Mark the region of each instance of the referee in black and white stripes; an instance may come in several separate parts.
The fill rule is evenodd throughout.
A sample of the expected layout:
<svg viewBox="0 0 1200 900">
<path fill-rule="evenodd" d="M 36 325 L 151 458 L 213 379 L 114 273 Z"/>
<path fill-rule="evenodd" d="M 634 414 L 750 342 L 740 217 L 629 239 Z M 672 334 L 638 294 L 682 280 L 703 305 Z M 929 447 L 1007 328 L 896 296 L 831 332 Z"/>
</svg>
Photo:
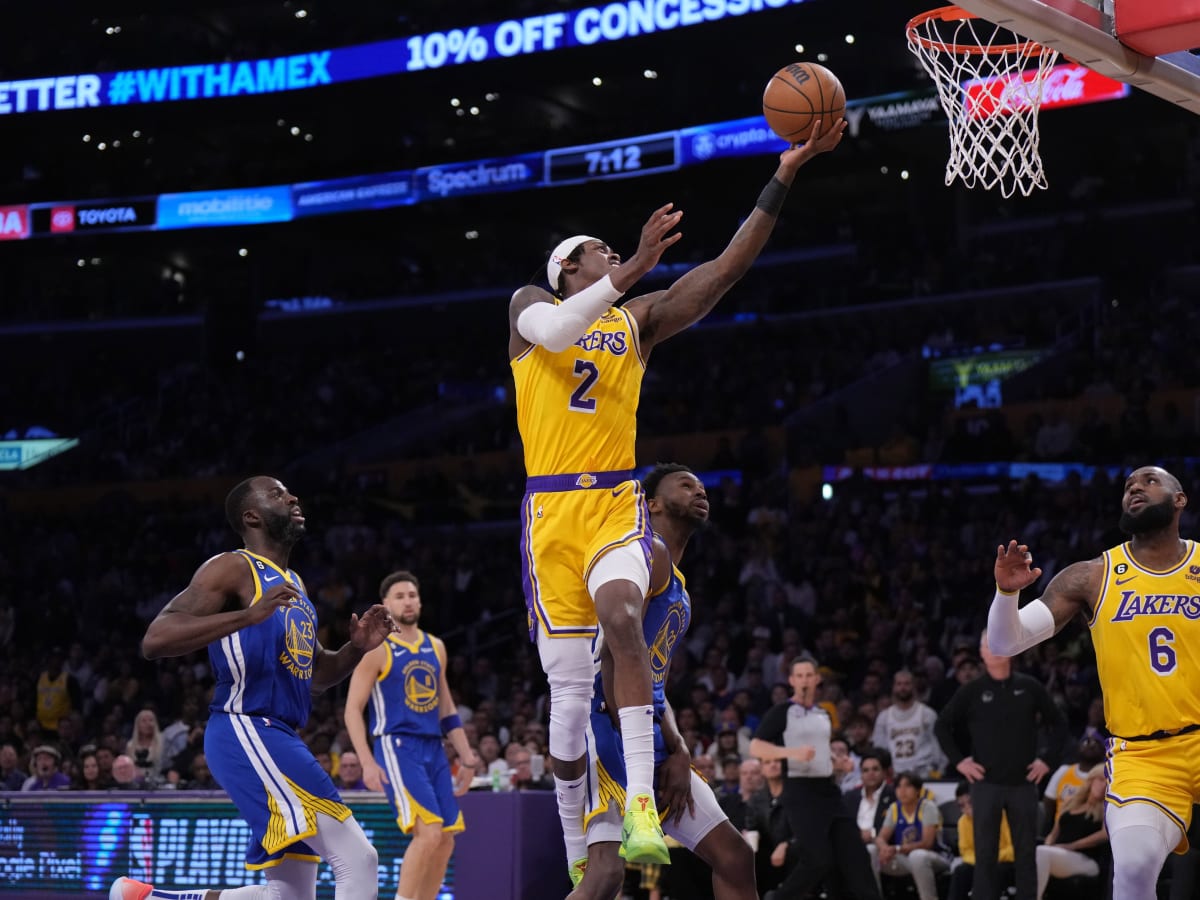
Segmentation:
<svg viewBox="0 0 1200 900">
<path fill-rule="evenodd" d="M 764 900 L 799 900 L 826 877 L 836 875 L 844 896 L 858 900 L 881 900 L 873 875 L 870 861 L 855 820 L 843 803 L 841 792 L 832 780 L 833 766 L 830 746 L 832 727 L 828 714 L 816 704 L 816 693 L 821 680 L 816 659 L 804 653 L 792 661 L 789 679 L 793 692 L 792 698 L 771 708 L 762 719 L 750 747 L 750 754 L 761 759 L 782 759 L 785 777 L 782 800 L 792 833 L 791 847 L 797 862 L 780 886 L 765 895 Z"/>
</svg>

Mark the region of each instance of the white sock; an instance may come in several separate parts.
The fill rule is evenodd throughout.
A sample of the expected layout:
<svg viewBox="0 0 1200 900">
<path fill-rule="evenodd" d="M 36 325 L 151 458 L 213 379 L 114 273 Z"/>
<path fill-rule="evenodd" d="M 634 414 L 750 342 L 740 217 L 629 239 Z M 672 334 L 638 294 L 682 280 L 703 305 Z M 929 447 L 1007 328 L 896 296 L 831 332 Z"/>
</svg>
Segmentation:
<svg viewBox="0 0 1200 900">
<path fill-rule="evenodd" d="M 270 889 L 265 885 L 252 885 L 239 888 L 221 890 L 218 896 L 221 900 L 267 900 Z M 194 895 L 200 900 L 206 896 L 206 891 Z M 152 900 L 157 895 L 152 893 L 146 900 Z M 185 896 L 191 898 L 191 894 L 180 894 L 181 899 Z M 163 895 L 173 897 L 174 895 Z"/>
<path fill-rule="evenodd" d="M 587 856 L 586 840 L 582 825 L 583 811 L 585 800 L 585 776 L 581 776 L 573 781 L 566 781 L 556 775 L 554 779 L 559 813 L 562 825 L 568 864 Z"/>
<path fill-rule="evenodd" d="M 626 773 L 626 809 L 630 808 L 634 796 L 638 794 L 653 794 L 654 747 L 653 734 L 653 706 L 642 706 L 624 707 L 618 710 L 622 735 Z"/>
<path fill-rule="evenodd" d="M 151 893 L 148 895 L 147 900 L 158 900 L 159 897 L 163 900 L 203 900 L 207 894 L 207 890 L 170 891 L 158 889 L 152 889 Z"/>
</svg>

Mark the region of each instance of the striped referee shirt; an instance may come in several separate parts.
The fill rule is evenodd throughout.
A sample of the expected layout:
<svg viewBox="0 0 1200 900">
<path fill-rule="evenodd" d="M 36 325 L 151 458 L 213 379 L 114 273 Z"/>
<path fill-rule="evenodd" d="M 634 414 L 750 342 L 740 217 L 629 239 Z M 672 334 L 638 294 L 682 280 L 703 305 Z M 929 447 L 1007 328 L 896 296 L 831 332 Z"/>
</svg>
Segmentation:
<svg viewBox="0 0 1200 900">
<path fill-rule="evenodd" d="M 803 763 L 789 758 L 782 761 L 785 774 L 789 777 L 801 777 L 808 778 L 832 776 L 831 738 L 832 728 L 828 713 L 819 706 L 806 707 L 791 699 L 773 706 L 763 717 L 755 734 L 756 738 L 786 747 L 813 746 L 815 753 L 813 759 Z"/>
</svg>

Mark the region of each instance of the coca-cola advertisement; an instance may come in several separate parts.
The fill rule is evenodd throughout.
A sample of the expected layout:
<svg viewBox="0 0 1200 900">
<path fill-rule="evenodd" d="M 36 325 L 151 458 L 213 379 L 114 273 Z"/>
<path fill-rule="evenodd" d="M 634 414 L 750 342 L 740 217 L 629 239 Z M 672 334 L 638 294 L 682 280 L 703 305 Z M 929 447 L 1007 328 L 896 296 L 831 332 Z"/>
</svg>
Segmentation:
<svg viewBox="0 0 1200 900">
<path fill-rule="evenodd" d="M 967 115 L 974 119 L 1025 111 L 1036 103 L 1038 87 L 1036 83 L 1037 70 L 1031 69 L 1021 73 L 1011 73 L 973 81 L 964 85 L 964 99 Z M 1041 87 L 1041 108 L 1050 109 L 1121 98 L 1130 92 L 1129 85 L 1116 81 L 1078 64 L 1066 63 L 1053 67 Z"/>
</svg>

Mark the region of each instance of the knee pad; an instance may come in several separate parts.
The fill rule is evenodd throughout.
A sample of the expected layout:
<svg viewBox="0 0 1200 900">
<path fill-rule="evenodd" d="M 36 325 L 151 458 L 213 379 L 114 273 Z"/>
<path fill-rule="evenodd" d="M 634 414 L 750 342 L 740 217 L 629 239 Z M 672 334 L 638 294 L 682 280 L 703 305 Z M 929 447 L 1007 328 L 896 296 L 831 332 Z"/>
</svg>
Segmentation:
<svg viewBox="0 0 1200 900">
<path fill-rule="evenodd" d="M 565 761 L 572 761 L 583 757 L 586 752 L 585 735 L 590 719 L 592 692 L 592 681 L 583 684 L 575 682 L 551 686 L 551 705 L 548 735 L 549 748 L 552 756 Z"/>
<path fill-rule="evenodd" d="M 1109 831 L 1113 860 L 1114 896 L 1130 900 L 1154 900 L 1156 883 L 1166 858 L 1182 837 L 1182 832 L 1174 822 L 1156 808 L 1144 803 L 1135 803 L 1120 807 L 1110 806 L 1106 812 L 1106 825 Z"/>
<path fill-rule="evenodd" d="M 593 638 L 588 637 L 554 638 L 539 634 L 538 643 L 539 654 L 550 685 L 550 722 L 548 732 L 549 749 L 552 756 L 563 761 L 574 761 L 584 756 L 586 751 L 585 733 L 590 717 L 593 686 L 596 669 Z"/>
</svg>

